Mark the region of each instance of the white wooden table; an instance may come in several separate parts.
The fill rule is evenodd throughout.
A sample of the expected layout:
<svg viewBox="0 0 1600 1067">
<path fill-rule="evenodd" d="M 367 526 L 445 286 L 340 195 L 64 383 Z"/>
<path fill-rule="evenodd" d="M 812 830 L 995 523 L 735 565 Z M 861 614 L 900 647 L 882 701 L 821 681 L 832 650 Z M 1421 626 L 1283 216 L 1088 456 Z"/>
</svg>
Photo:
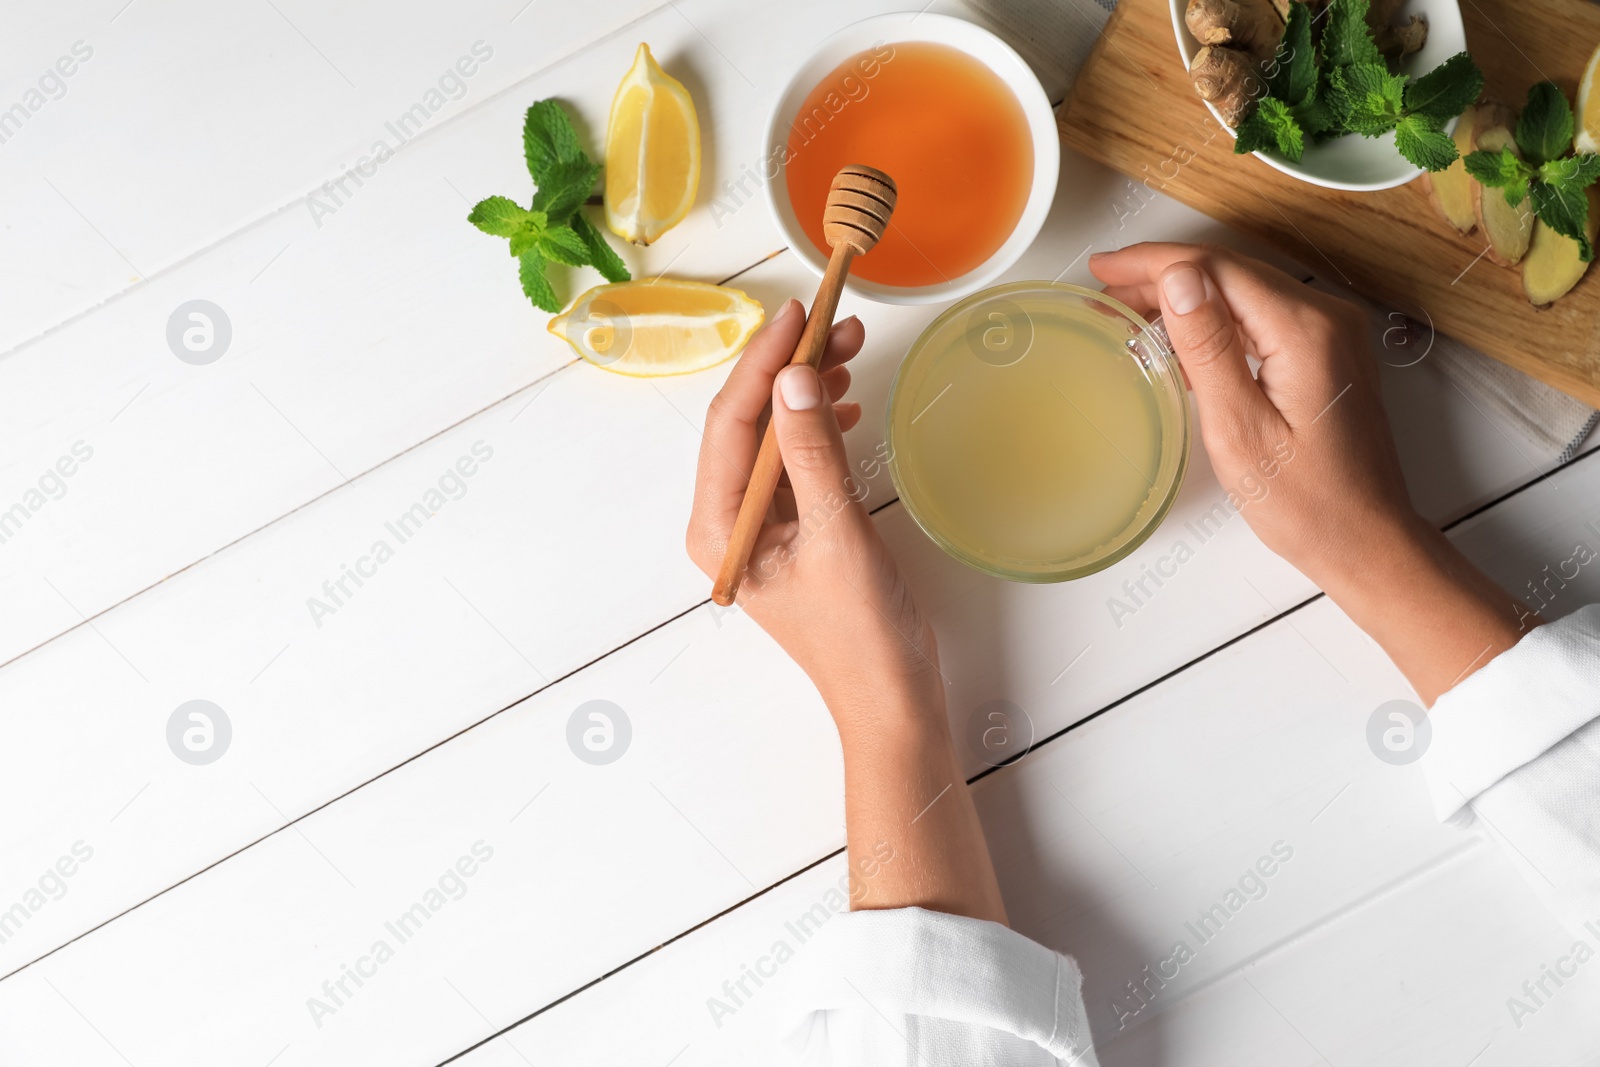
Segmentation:
<svg viewBox="0 0 1600 1067">
<path fill-rule="evenodd" d="M 654 382 L 623 379 L 574 361 L 520 294 L 503 248 L 464 223 L 470 201 L 529 192 L 518 139 L 522 110 L 547 95 L 567 101 L 596 147 L 612 90 L 641 39 L 696 95 L 706 139 L 706 172 L 696 212 L 630 266 L 741 286 L 768 305 L 813 287 L 755 200 L 713 217 L 707 203 L 758 159 L 764 112 L 790 67 L 831 27 L 901 5 L 885 0 L 736 4 L 720 0 L 469 0 L 452 4 L 246 0 L 13 0 L 0 25 L 0 132 L 0 272 L 0 1065 L 581 1063 L 667 1065 L 772 1063 L 770 1006 L 758 993 L 718 1019 L 707 1006 L 843 873 L 838 743 L 809 683 L 741 613 L 716 611 L 681 548 L 700 422 L 725 370 Z M 966 571 L 922 538 L 880 478 L 870 502 L 939 631 L 956 729 L 988 699 L 1019 704 L 1045 744 L 975 787 L 1015 926 L 1079 959 L 1104 1064 L 1579 1064 L 1600 1048 L 1600 965 L 1590 965 L 1517 1027 L 1505 1003 L 1572 945 L 1492 847 L 1432 821 L 1416 768 L 1381 763 L 1364 742 L 1368 715 L 1409 689 L 1370 641 L 1233 519 L 1135 617 L 1113 620 L 1105 601 L 1222 497 L 1200 447 L 1168 526 L 1107 574 L 1057 587 L 1008 586 Z M 1554 468 L 1423 363 L 1386 370 L 1387 398 L 1417 503 L 1512 589 L 1600 534 L 1600 458 Z M 1119 223 L 1123 179 L 1069 155 L 1051 222 L 1013 276 L 1089 281 L 1084 253 L 1150 237 L 1231 240 L 1204 218 L 1161 198 Z M 856 387 L 868 413 L 849 444 L 863 458 L 881 441 L 883 397 L 897 357 L 934 312 L 845 300 L 869 330 Z M 1293 857 L 1145 1006 L 1126 991 L 1275 844 Z M 590 699 L 625 709 L 632 743 L 613 764 L 581 763 L 566 744 L 569 716 Z M 168 318 L 192 299 L 222 308 L 232 335 L 220 359 L 192 366 L 167 345 Z M 169 719 L 193 699 L 222 708 L 232 733 L 212 763 L 187 763 L 168 744 Z M 320 618 L 308 608 L 438 487 L 429 520 Z M 361 184 L 334 184 L 420 102 L 427 116 Z M 1064 5 L 1068 36 L 1019 42 L 1035 58 L 1086 45 L 1095 23 Z M 1600 594 L 1588 571 L 1563 594 L 1573 607 Z M 429 97 L 464 56 L 473 72 Z"/>
</svg>

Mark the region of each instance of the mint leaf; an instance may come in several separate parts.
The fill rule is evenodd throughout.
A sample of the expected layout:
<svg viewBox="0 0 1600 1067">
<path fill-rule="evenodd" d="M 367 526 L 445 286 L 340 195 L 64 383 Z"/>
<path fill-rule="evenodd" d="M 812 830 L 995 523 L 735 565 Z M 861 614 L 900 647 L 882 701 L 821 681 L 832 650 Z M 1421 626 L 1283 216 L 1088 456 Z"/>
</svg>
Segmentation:
<svg viewBox="0 0 1600 1067">
<path fill-rule="evenodd" d="M 537 249 L 531 249 L 521 254 L 519 274 L 523 290 L 534 305 L 540 309 L 554 314 L 561 310 L 561 306 L 552 286 L 544 274 L 545 261 Z"/>
<path fill-rule="evenodd" d="M 1234 149 L 1235 154 L 1242 154 L 1273 149 L 1277 143 L 1276 133 L 1259 106 L 1237 127 Z"/>
<path fill-rule="evenodd" d="M 506 197 L 491 196 L 479 202 L 469 214 L 468 221 L 484 232 L 496 236 L 509 237 L 520 227 L 528 212 Z"/>
<path fill-rule="evenodd" d="M 1574 185 L 1579 189 L 1585 189 L 1600 178 L 1600 156 L 1592 154 L 1581 154 L 1548 161 L 1540 166 L 1538 174 L 1541 181 L 1554 185 Z"/>
<path fill-rule="evenodd" d="M 1237 130 L 1235 153 L 1275 149 L 1291 162 L 1298 162 L 1302 158 L 1304 147 L 1304 134 L 1284 101 L 1268 96 L 1260 100 L 1255 111 Z"/>
<path fill-rule="evenodd" d="M 1574 131 L 1574 118 L 1572 110 L 1564 94 L 1554 83 L 1546 81 L 1536 84 L 1531 88 L 1515 132 L 1515 138 L 1526 159 L 1535 166 L 1564 156 L 1571 150 Z"/>
<path fill-rule="evenodd" d="M 1382 62 L 1350 65 L 1335 71 L 1331 80 L 1334 87 L 1342 124 L 1348 130 L 1370 137 L 1381 135 L 1394 127 L 1402 115 L 1406 76 L 1390 74 Z"/>
<path fill-rule="evenodd" d="M 1585 263 L 1593 260 L 1594 251 L 1586 231 L 1588 201 L 1583 188 L 1575 183 L 1556 185 L 1537 182 L 1531 187 L 1532 205 L 1537 216 L 1554 230 L 1576 241 L 1579 245 L 1580 257 Z"/>
<path fill-rule="evenodd" d="M 536 246 L 547 225 L 547 217 L 543 211 L 524 212 L 525 217 L 523 222 L 516 232 L 510 235 L 510 254 L 514 257 L 521 257 L 525 251 Z"/>
<path fill-rule="evenodd" d="M 538 247 L 540 233 L 527 228 L 511 236 L 509 247 L 510 255 L 514 258 L 519 258 L 527 251 Z"/>
<path fill-rule="evenodd" d="M 551 220 L 565 221 L 590 195 L 601 168 L 580 155 L 577 159 L 555 163 L 549 168 L 532 201 L 532 208 L 545 211 Z"/>
<path fill-rule="evenodd" d="M 570 226 L 586 246 L 588 262 L 592 264 L 606 280 L 613 283 L 630 280 L 631 275 L 625 264 L 608 242 L 583 211 L 579 210 L 571 217 Z"/>
<path fill-rule="evenodd" d="M 1327 25 L 1323 33 L 1322 44 L 1326 63 L 1331 67 L 1337 68 L 1357 64 L 1385 64 L 1384 58 L 1374 42 L 1367 21 L 1369 5 L 1368 0 L 1333 0 L 1327 12 Z"/>
<path fill-rule="evenodd" d="M 1291 4 L 1286 28 L 1275 55 L 1273 72 L 1269 81 L 1269 95 L 1292 105 L 1300 104 L 1316 89 L 1317 71 L 1311 33 L 1311 19 L 1309 8 L 1303 3 Z"/>
<path fill-rule="evenodd" d="M 1341 99 L 1332 81 L 1332 73 L 1320 70 L 1312 93 L 1294 109 L 1297 119 L 1307 134 L 1336 136 L 1345 132 L 1342 124 Z"/>
<path fill-rule="evenodd" d="M 1402 156 L 1414 165 L 1428 171 L 1439 171 L 1448 167 L 1460 156 L 1454 140 L 1440 130 L 1434 120 L 1421 114 L 1411 114 L 1401 119 L 1396 128 L 1396 146 Z"/>
<path fill-rule="evenodd" d="M 1258 103 L 1258 113 L 1264 114 L 1272 130 L 1277 147 L 1280 153 L 1291 162 L 1297 162 L 1301 159 L 1304 148 L 1303 132 L 1290 112 L 1288 106 L 1278 99 L 1268 97 Z"/>
<path fill-rule="evenodd" d="M 1513 206 L 1519 205 L 1528 195 L 1532 169 L 1507 147 L 1497 151 L 1479 150 L 1470 153 L 1464 160 L 1465 168 L 1472 177 L 1486 187 L 1504 189 L 1507 201 Z"/>
<path fill-rule="evenodd" d="M 584 158 L 576 133 L 566 112 L 557 101 L 551 99 L 537 102 L 529 108 L 525 116 L 524 135 L 525 156 L 530 173 L 536 185 L 543 185 L 552 168 L 557 164 Z"/>
<path fill-rule="evenodd" d="M 1291 113 L 1306 135 L 1313 136 L 1334 132 L 1340 129 L 1340 119 L 1330 102 L 1331 91 L 1325 80 L 1319 77 L 1313 84 L 1309 93 L 1301 102 L 1291 106 Z"/>
<path fill-rule="evenodd" d="M 537 247 L 544 256 L 553 261 L 573 266 L 582 266 L 588 262 L 588 249 L 584 242 L 570 227 L 562 225 L 549 228 L 539 235 Z"/>
<path fill-rule="evenodd" d="M 1452 56 L 1433 70 L 1412 82 L 1405 90 L 1404 105 L 1407 113 L 1424 115 L 1441 125 L 1460 114 L 1466 107 L 1475 102 L 1482 91 L 1484 82 L 1483 74 L 1465 51 Z"/>
<path fill-rule="evenodd" d="M 1331 68 L 1323 72 L 1320 84 L 1323 90 L 1323 95 L 1337 119 L 1340 131 L 1344 131 L 1344 119 L 1351 106 L 1349 90 L 1341 68 Z"/>
</svg>

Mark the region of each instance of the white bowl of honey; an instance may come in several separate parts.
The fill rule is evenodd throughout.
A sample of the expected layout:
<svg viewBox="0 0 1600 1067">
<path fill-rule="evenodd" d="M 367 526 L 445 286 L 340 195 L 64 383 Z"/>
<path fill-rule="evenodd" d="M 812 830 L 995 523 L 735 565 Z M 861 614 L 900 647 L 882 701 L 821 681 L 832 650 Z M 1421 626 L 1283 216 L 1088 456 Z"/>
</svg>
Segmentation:
<svg viewBox="0 0 1600 1067">
<path fill-rule="evenodd" d="M 909 12 L 872 17 L 844 28 L 821 43 L 781 92 L 768 121 L 764 173 L 770 210 L 790 249 L 820 277 L 830 254 L 822 232 L 823 209 L 833 177 L 844 164 L 864 164 L 886 172 L 896 181 L 899 196 L 887 230 L 874 249 L 854 262 L 846 288 L 867 298 L 891 304 L 936 304 L 965 296 L 995 281 L 1035 240 L 1053 200 L 1059 169 L 1059 137 L 1050 103 L 1032 70 L 1010 46 L 982 27 L 950 16 Z"/>
</svg>

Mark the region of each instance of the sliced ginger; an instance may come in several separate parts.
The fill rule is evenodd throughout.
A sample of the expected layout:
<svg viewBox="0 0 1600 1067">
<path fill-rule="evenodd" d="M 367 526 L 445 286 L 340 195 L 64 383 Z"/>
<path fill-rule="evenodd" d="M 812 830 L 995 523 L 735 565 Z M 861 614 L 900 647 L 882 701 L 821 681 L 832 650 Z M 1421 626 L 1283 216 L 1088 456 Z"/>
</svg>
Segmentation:
<svg viewBox="0 0 1600 1067">
<path fill-rule="evenodd" d="M 1473 150 L 1475 143 L 1475 123 L 1480 110 L 1477 106 L 1468 106 L 1459 118 L 1452 136 L 1460 157 L 1444 171 L 1424 173 L 1424 183 L 1445 220 L 1461 234 L 1471 234 L 1477 227 L 1477 213 L 1473 191 L 1478 183 L 1466 172 L 1464 159 Z"/>
<path fill-rule="evenodd" d="M 1501 265 L 1512 266 L 1520 263 L 1530 247 L 1535 218 L 1529 199 L 1516 206 L 1509 204 L 1501 190 L 1485 188 L 1474 180 L 1471 187 L 1477 221 L 1488 242 L 1488 258 Z M 1492 121 L 1480 113 L 1479 120 L 1482 125 L 1475 138 L 1475 147 L 1480 150 L 1493 151 L 1508 149 L 1520 158 L 1521 154 L 1511 130 L 1508 115 L 1506 121 Z M 1496 113 L 1493 118 L 1497 120 L 1503 116 Z"/>
<path fill-rule="evenodd" d="M 1530 246 L 1522 265 L 1522 282 L 1524 291 L 1531 303 L 1541 308 L 1564 296 L 1582 279 L 1590 264 L 1580 259 L 1578 242 L 1557 233 L 1541 220 L 1534 225 Z M 1600 236 L 1600 191 L 1591 186 L 1587 192 L 1589 204 L 1586 230 L 1592 244 Z"/>
</svg>

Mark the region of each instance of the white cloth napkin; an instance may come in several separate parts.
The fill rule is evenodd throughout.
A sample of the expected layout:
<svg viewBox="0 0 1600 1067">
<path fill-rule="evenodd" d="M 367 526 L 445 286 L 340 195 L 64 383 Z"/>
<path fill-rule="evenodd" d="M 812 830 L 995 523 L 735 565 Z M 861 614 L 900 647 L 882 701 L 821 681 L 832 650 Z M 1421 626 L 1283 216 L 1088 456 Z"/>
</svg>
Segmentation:
<svg viewBox="0 0 1600 1067">
<path fill-rule="evenodd" d="M 1432 354 L 1439 369 L 1487 408 L 1495 412 L 1524 438 L 1564 462 L 1571 459 L 1600 421 L 1600 413 L 1580 401 L 1478 351 L 1441 335 Z"/>
<path fill-rule="evenodd" d="M 1478 405 L 1493 413 L 1545 456 L 1563 462 L 1571 458 L 1600 421 L 1600 413 L 1577 400 L 1471 348 L 1440 335 L 1429 358 L 1449 378 L 1461 386 Z M 967 0 L 970 6 L 1018 49 L 1047 85 L 1070 86 L 1100 34 L 1117 0 Z"/>
</svg>

